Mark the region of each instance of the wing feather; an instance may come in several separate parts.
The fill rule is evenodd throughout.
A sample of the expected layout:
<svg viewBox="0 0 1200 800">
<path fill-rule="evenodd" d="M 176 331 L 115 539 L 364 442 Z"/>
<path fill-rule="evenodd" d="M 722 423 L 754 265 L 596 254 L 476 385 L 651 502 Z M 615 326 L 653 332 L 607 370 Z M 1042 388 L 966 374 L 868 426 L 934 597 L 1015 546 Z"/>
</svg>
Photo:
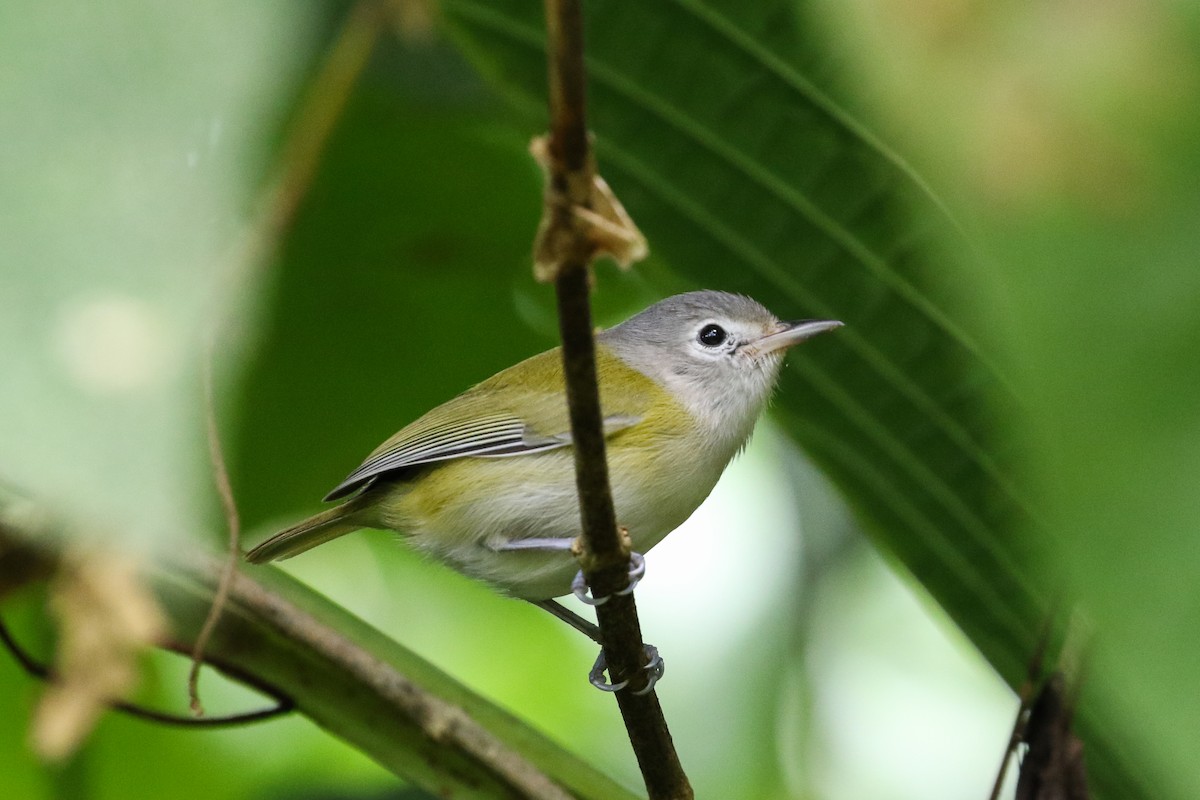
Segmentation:
<svg viewBox="0 0 1200 800">
<path fill-rule="evenodd" d="M 427 430 L 412 439 L 397 438 L 370 457 L 326 496 L 325 501 L 335 500 L 348 495 L 370 480 L 385 473 L 435 462 L 467 457 L 507 457 L 531 454 L 569 446 L 572 440 L 569 432 L 548 436 L 536 434 L 522 421 L 514 417 L 493 416 L 482 420 L 466 420 L 461 425 L 441 427 L 433 436 Z M 604 419 L 604 430 L 607 435 L 636 424 L 638 417 L 616 416 Z"/>
<path fill-rule="evenodd" d="M 500 373 L 433 410 L 386 441 L 324 498 L 328 501 L 345 497 L 382 475 L 430 463 L 468 457 L 514 457 L 570 446 L 571 440 L 566 404 L 562 393 L 532 392 L 527 386 L 561 385 L 561 361 L 557 351 L 549 351 Z M 611 404 L 603 421 L 606 437 L 639 422 L 649 404 L 644 385 L 650 380 L 638 375 Z M 630 368 L 616 365 L 616 359 L 599 350 L 601 373 L 620 368 L 631 374 Z M 514 382 L 514 370 L 523 369 L 523 378 Z M 540 421 L 535 427 L 530 420 Z"/>
</svg>

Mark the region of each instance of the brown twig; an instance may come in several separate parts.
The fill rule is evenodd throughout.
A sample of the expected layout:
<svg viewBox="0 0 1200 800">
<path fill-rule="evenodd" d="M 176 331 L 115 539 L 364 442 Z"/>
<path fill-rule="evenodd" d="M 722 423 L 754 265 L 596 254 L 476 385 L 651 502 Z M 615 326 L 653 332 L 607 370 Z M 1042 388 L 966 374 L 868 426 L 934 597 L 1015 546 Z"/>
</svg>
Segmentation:
<svg viewBox="0 0 1200 800">
<path fill-rule="evenodd" d="M 142 705 L 126 701 L 116 701 L 109 704 L 111 709 L 131 717 L 154 723 L 189 728 L 211 728 L 232 727 L 261 722 L 291 712 L 295 706 L 291 700 L 281 695 L 276 696 L 271 688 L 255 681 L 252 676 L 241 674 L 239 680 L 276 699 L 275 706 L 248 712 L 210 717 L 201 719 L 146 707 Z M 0 616 L 0 644 L 10 653 L 25 672 L 32 677 L 44 681 L 54 681 L 57 677 L 51 668 L 37 659 L 20 645 L 6 625 L 4 619 Z M 236 669 L 224 664 L 221 671 L 236 673 Z"/>
<path fill-rule="evenodd" d="M 593 231 L 593 199 L 597 183 L 586 125 L 585 73 L 583 59 L 582 9 L 579 0 L 546 0 L 548 69 L 551 130 L 546 149 L 548 179 L 545 215 L 541 226 L 535 255 L 540 277 L 551 277 L 555 284 L 582 525 L 580 562 L 594 596 L 611 598 L 596 611 L 612 682 L 629 681 L 627 688 L 615 694 L 651 800 L 694 797 L 677 755 L 656 694 L 635 694 L 647 684 L 644 645 L 633 596 L 617 594 L 628 586 L 629 545 L 617 526 L 609 482 L 601 419 L 589 296 L 590 262 L 602 247 Z"/>
<path fill-rule="evenodd" d="M 1019 706 L 993 787 L 988 800 L 999 800 L 1007 773 L 1008 766 L 1025 740 L 1025 733 L 1030 711 L 1039 685 L 1043 679 L 1043 668 L 1046 650 L 1049 644 L 1054 617 L 1051 613 L 1044 624 L 1027 667 L 1026 677 L 1018 689 Z"/>
<path fill-rule="evenodd" d="M 1084 744 L 1074 731 L 1074 689 L 1068 689 L 1067 680 L 1062 672 L 1056 671 L 1045 681 L 1030 710 L 1023 739 L 1028 747 L 1021 765 L 1016 787 L 1015 800 L 1089 800 L 1091 796 L 1084 754 Z"/>
<path fill-rule="evenodd" d="M 210 459 L 215 483 L 226 519 L 228 535 L 228 551 L 213 602 L 194 644 L 191 655 L 192 661 L 187 683 L 190 708 L 197 717 L 205 714 L 198 693 L 198 680 L 207 644 L 219 620 L 237 565 L 240 560 L 240 520 L 222 447 L 215 409 L 212 368 L 215 337 L 214 331 L 210 336 L 203 357 L 203 382 L 206 429 Z"/>
<path fill-rule="evenodd" d="M 1027 675 L 1018 690 L 1019 707 L 1005 752 L 989 799 L 999 800 L 1009 764 L 1014 761 L 1021 746 L 1028 748 L 1021 762 L 1016 787 L 1016 800 L 1040 800 L 1051 797 L 1066 800 L 1085 800 L 1090 797 L 1082 742 L 1073 731 L 1074 712 L 1087 661 L 1088 637 L 1086 626 L 1076 614 L 1068 619 L 1065 637 L 1057 658 L 1059 666 L 1047 672 L 1045 663 L 1061 600 L 1056 600 L 1039 636 L 1027 668 Z"/>
</svg>

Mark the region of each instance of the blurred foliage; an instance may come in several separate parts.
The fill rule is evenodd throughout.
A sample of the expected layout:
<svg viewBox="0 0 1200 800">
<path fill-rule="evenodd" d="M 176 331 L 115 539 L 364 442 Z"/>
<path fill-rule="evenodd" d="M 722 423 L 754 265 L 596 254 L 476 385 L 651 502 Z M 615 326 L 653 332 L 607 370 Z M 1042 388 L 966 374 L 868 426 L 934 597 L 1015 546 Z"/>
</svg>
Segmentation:
<svg viewBox="0 0 1200 800">
<path fill-rule="evenodd" d="M 1065 1 L 1040 4 L 926 3 L 918 5 L 882 1 L 819 5 L 839 43 L 857 53 L 856 72 L 879 125 L 904 143 L 930 174 L 954 196 L 986 257 L 970 277 L 970 290 L 983 300 L 979 325 L 998 346 L 1029 413 L 1029 426 L 1011 432 L 1027 442 L 1022 479 L 1040 499 L 1057 556 L 1047 567 L 1067 596 L 1078 593 L 1084 624 L 1094 634 L 1085 699 L 1112 711 L 1104 736 L 1120 742 L 1121 756 L 1154 785 L 1153 796 L 1193 797 L 1200 791 L 1200 772 L 1185 751 L 1200 728 L 1200 702 L 1190 690 L 1196 654 L 1190 633 L 1200 621 L 1193 585 L 1200 568 L 1196 529 L 1200 514 L 1193 483 L 1200 463 L 1200 373 L 1193 362 L 1200 337 L 1200 116 L 1200 18 L 1188 4 L 1107 2 L 1085 7 Z M 1016 535 L 1044 535 L 1024 528 Z"/>
<path fill-rule="evenodd" d="M 838 316 L 848 328 L 791 358 L 775 410 L 780 425 L 825 471 L 895 567 L 918 580 L 1010 684 L 1019 681 L 1051 602 L 1077 596 L 1092 639 L 1082 713 L 1098 797 L 1196 797 L 1200 776 L 1188 750 L 1200 727 L 1192 682 L 1200 510 L 1192 484 L 1199 471 L 1200 211 L 1200 17 L 1186 4 L 854 0 L 850 3 L 710 0 L 633 3 L 587 2 L 591 116 L 602 171 L 647 235 L 654 258 L 629 274 L 598 270 L 598 319 L 607 325 L 668 292 L 702 285 L 750 293 L 782 316 Z M 302 514 L 378 442 L 420 412 L 555 340 L 551 294 L 529 280 L 529 247 L 540 206 L 540 178 L 523 149 L 544 124 L 541 5 L 520 0 L 445 0 L 432 30 L 408 21 L 388 31 L 349 100 L 311 190 L 272 262 L 235 300 L 214 265 L 229 257 L 305 72 L 318 62 L 347 6 L 215 3 L 108 4 L 101 10 L 12 3 L 0 10 L 0 97 L 13 112 L 0 119 L 0 216 L 8 236 L 0 272 L 0 474 L 102 527 L 146 539 L 170 531 L 218 540 L 198 424 L 199 335 L 213 305 L 243 310 L 225 351 L 222 408 L 239 506 L 252 531 Z M 579 690 L 583 648 L 531 612 L 369 535 L 336 543 L 292 568 L 351 609 L 634 785 L 637 781 L 610 701 Z M 18 797 L 161 794 L 201 797 L 289 796 L 322 783 L 371 793 L 388 778 L 299 720 L 224 734 L 166 732 L 111 718 L 76 762 L 56 771 L 34 767 L 21 744 L 31 686 L 0 658 L 0 769 Z M 740 686 L 719 691 L 745 709 L 726 736 L 741 745 L 736 765 L 703 748 L 723 735 L 697 722 L 695 777 L 702 795 L 772 796 L 803 791 L 778 755 L 779 696 L 806 658 L 783 643 L 808 634 L 809 573 L 751 642 Z M 179 667 L 157 659 L 147 698 L 178 697 Z M 37 642 L 36 595 L 6 605 Z M 700 709 L 718 704 L 694 684 L 663 701 Z M 811 476 L 793 484 L 803 500 L 823 497 Z M 194 781 L 198 749 L 220 767 Z M 212 690 L 227 702 L 254 702 L 229 686 Z M 133 752 L 141 768 L 135 781 L 123 767 Z"/>
<path fill-rule="evenodd" d="M 314 41 L 316 8 L 298 11 L 282 1 L 245 6 L 236 2 L 144 4 L 122 0 L 101 6 L 15 2 L 0 7 L 0 96 L 7 111 L 0 118 L 0 214 L 5 243 L 0 254 L 0 362 L 6 390 L 0 394 L 0 437 L 5 457 L 0 473 L 91 521 L 90 529 L 160 540 L 204 507 L 206 468 L 198 456 L 197 349 L 202 321 L 222 299 L 218 265 L 224 261 L 261 175 L 268 137 L 286 112 Z"/>
</svg>

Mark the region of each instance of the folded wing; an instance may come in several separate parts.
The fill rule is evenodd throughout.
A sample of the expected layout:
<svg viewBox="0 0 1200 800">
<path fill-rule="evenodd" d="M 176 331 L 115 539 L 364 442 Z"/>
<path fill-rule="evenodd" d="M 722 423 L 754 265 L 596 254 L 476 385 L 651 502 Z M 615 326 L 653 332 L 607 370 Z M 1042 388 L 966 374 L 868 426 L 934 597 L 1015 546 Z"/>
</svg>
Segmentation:
<svg viewBox="0 0 1200 800">
<path fill-rule="evenodd" d="M 525 455 L 568 446 L 572 443 L 569 431 L 548 435 L 536 433 L 522 420 L 511 415 L 498 414 L 451 420 L 430 420 L 430 424 L 409 426 L 382 446 L 325 497 L 326 501 L 339 499 L 361 488 L 379 476 L 415 466 L 464 457 L 503 457 Z M 627 416 L 612 416 L 603 421 L 606 436 L 635 424 L 639 418 Z"/>
</svg>

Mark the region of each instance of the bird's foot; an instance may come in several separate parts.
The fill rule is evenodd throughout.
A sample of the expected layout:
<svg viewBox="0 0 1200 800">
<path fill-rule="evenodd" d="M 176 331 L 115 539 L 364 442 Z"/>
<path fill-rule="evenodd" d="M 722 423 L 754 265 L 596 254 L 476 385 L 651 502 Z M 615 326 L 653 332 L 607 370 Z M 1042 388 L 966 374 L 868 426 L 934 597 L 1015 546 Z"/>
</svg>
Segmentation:
<svg viewBox="0 0 1200 800">
<path fill-rule="evenodd" d="M 644 668 L 648 674 L 646 686 L 633 693 L 637 695 L 645 695 L 652 691 L 658 681 L 663 675 L 665 671 L 665 663 L 655 646 L 648 644 L 644 645 L 647 663 Z M 615 692 L 624 689 L 629 683 L 629 679 L 614 683 L 609 683 L 605 676 L 607 669 L 606 659 L 602 649 L 589 673 L 589 681 L 598 689 L 608 692 Z"/>
<path fill-rule="evenodd" d="M 646 567 L 644 558 L 640 553 L 630 552 L 629 585 L 614 594 L 621 595 L 631 594 L 644 576 Z M 581 569 L 577 574 L 572 583 L 572 591 L 579 600 L 587 605 L 596 606 L 601 605 L 608 601 L 611 595 L 598 598 L 592 597 L 588 592 L 588 588 L 584 574 Z"/>
</svg>

